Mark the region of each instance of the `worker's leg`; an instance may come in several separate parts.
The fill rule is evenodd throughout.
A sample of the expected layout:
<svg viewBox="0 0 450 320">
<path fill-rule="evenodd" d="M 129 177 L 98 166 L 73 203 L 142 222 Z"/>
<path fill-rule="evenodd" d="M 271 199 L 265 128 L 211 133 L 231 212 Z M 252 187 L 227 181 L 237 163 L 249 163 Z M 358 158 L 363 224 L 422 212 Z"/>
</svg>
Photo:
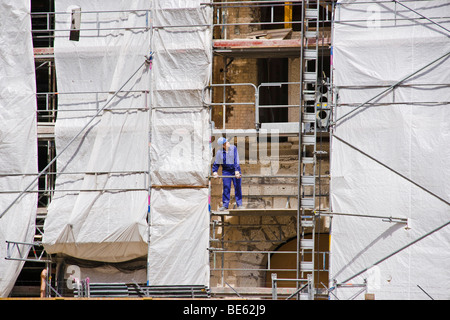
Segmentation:
<svg viewBox="0 0 450 320">
<path fill-rule="evenodd" d="M 237 206 L 242 206 L 242 196 L 241 183 L 242 179 L 233 178 L 233 183 L 235 190 L 235 197 Z"/>
<path fill-rule="evenodd" d="M 231 182 L 232 178 L 223 178 L 223 190 L 222 197 L 223 207 L 228 208 L 230 200 L 230 198 Z M 226 175 L 228 174 L 223 174 Z"/>
</svg>

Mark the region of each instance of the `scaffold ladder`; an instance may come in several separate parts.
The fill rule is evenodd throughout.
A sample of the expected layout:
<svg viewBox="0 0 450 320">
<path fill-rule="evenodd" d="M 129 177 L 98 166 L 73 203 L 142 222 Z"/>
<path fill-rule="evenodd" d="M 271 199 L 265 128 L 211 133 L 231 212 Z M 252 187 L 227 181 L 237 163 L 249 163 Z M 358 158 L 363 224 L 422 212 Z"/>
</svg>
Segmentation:
<svg viewBox="0 0 450 320">
<path fill-rule="evenodd" d="M 312 285 L 308 288 L 314 291 L 314 274 L 315 212 L 316 184 L 316 156 L 317 148 L 316 144 L 317 130 L 316 120 L 318 96 L 318 68 L 319 52 L 318 48 L 319 30 L 319 12 L 320 4 L 318 0 L 304 0 L 302 7 L 302 31 L 301 60 L 301 76 L 300 122 L 299 125 L 300 130 L 299 141 L 299 172 L 300 176 L 299 183 L 299 207 L 300 219 L 298 235 L 299 263 L 299 278 L 309 278 Z M 309 296 L 314 297 L 314 292 L 309 292 Z"/>
</svg>

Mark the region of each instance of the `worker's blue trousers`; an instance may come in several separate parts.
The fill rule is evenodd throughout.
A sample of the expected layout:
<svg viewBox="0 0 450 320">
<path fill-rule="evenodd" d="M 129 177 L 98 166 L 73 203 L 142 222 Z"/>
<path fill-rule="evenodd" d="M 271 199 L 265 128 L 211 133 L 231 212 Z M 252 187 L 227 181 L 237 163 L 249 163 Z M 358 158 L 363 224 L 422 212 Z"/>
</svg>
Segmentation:
<svg viewBox="0 0 450 320">
<path fill-rule="evenodd" d="M 234 186 L 235 192 L 235 197 L 237 206 L 242 206 L 242 198 L 241 181 L 241 177 L 240 179 L 234 178 L 223 178 L 223 192 L 222 196 L 223 206 L 226 208 L 228 208 L 230 200 L 231 183 L 232 181 Z M 225 176 L 233 176 L 235 175 L 234 171 L 232 172 L 223 172 L 222 174 Z"/>
</svg>

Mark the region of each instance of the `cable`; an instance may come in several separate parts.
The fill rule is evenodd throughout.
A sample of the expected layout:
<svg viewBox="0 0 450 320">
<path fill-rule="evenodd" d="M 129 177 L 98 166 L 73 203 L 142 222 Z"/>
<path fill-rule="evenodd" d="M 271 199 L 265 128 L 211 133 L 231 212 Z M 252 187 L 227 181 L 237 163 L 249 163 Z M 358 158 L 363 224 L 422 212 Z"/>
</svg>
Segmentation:
<svg viewBox="0 0 450 320">
<path fill-rule="evenodd" d="M 334 134 L 332 136 L 343 143 L 374 161 L 386 168 L 395 173 L 409 182 L 413 184 L 443 202 L 448 205 L 450 205 L 450 202 L 442 198 L 441 197 L 422 186 L 390 167 L 378 160 L 363 151 L 356 147 L 339 137 Z"/>
<path fill-rule="evenodd" d="M 373 264 L 369 267 L 365 268 L 359 272 L 340 283 L 345 283 L 360 275 L 365 272 L 372 267 L 377 265 L 391 257 L 405 249 L 414 244 L 425 238 L 435 232 L 445 227 L 450 224 L 450 220 L 444 224 L 433 230 L 427 233 L 415 240 L 402 247 L 385 257 L 379 260 Z"/>
<path fill-rule="evenodd" d="M 416 11 L 400 2 L 396 0 L 391 0 L 394 2 L 415 13 L 425 19 L 439 27 L 446 31 L 450 33 L 450 30 L 446 28 L 434 21 L 430 19 Z M 450 35 L 447 35 L 447 37 L 450 37 Z"/>
<path fill-rule="evenodd" d="M 375 99 L 381 96 L 397 87 L 398 85 L 422 71 L 440 60 L 444 59 L 445 58 L 450 55 L 450 52 L 447 52 L 447 53 L 434 60 L 426 65 L 405 77 L 373 97 L 359 105 L 354 109 L 343 115 L 330 124 L 330 126 L 335 124 L 339 121 L 348 116 L 357 110 L 370 102 Z"/>
</svg>

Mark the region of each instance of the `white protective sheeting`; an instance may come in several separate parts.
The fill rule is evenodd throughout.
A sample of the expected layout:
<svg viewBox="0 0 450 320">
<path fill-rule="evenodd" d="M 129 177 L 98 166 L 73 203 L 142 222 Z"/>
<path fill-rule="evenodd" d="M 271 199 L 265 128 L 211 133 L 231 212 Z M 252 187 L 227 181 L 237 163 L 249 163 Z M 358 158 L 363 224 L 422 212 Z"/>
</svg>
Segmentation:
<svg viewBox="0 0 450 320">
<path fill-rule="evenodd" d="M 148 283 L 152 285 L 193 284 L 209 285 L 208 245 L 209 229 L 207 176 L 209 171 L 209 140 L 208 113 L 202 106 L 202 89 L 208 85 L 211 67 L 211 33 L 209 28 L 211 16 L 210 7 L 201 5 L 202 1 L 162 1 L 154 1 L 154 31 L 152 39 L 153 61 L 152 87 L 153 91 L 152 99 L 153 105 L 151 147 L 151 182 L 153 187 L 161 187 L 151 191 L 151 235 L 149 253 Z"/>
<path fill-rule="evenodd" d="M 152 167 L 151 176 L 153 185 L 164 186 L 171 186 L 175 185 L 184 186 L 205 186 L 207 183 L 207 178 L 209 167 L 206 165 L 209 159 L 208 114 L 206 110 L 199 109 L 195 110 L 176 111 L 175 109 L 169 109 L 165 110 L 159 109 L 153 111 L 152 124 L 153 135 L 152 133 L 151 156 Z"/>
<path fill-rule="evenodd" d="M 0 216 L 0 282 L 0 297 L 8 296 L 23 266 L 23 261 L 5 260 L 7 248 L 6 241 L 23 242 L 32 243 L 35 229 L 35 220 L 37 204 L 37 183 L 27 189 L 33 193 L 25 193 L 14 203 L 20 192 L 25 190 L 36 178 L 37 170 L 37 142 L 35 82 L 33 51 L 31 32 L 30 1 L 9 1 L 0 2 L 0 171 Z M 22 256 L 26 257 L 28 250 L 21 246 Z M 12 258 L 19 258 L 18 253 L 15 249 L 12 253 Z M 13 203 L 9 210 L 4 211 Z"/>
<path fill-rule="evenodd" d="M 208 189 L 204 188 L 198 189 L 153 189 L 151 194 L 152 204 L 151 208 L 152 220 L 149 267 L 149 285 L 209 285 L 209 259 L 207 250 L 209 239 L 208 200 Z"/>
<path fill-rule="evenodd" d="M 110 262 L 127 261 L 147 254 L 148 160 L 148 145 L 149 113 L 147 108 L 147 91 L 149 87 L 149 68 L 144 62 L 150 51 L 149 13 L 143 10 L 149 9 L 148 1 L 77 1 L 77 7 L 69 0 L 55 1 L 56 21 L 55 54 L 58 92 L 58 117 L 55 128 L 58 176 L 54 193 L 45 224 L 44 245 L 48 253 L 61 253 L 81 259 Z M 69 33 L 72 8 L 81 7 L 81 28 L 79 41 L 69 41 Z M 95 116 L 101 108 L 105 109 Z"/>
<path fill-rule="evenodd" d="M 331 203 L 333 212 L 376 216 L 408 217 L 408 225 L 385 222 L 380 219 L 334 215 L 332 223 L 330 279 L 340 283 L 349 279 L 352 284 L 363 283 L 364 278 L 368 280 L 368 293 L 374 293 L 376 299 L 429 299 L 418 285 L 435 299 L 449 299 L 450 275 L 450 229 L 448 225 L 409 246 L 415 240 L 449 222 L 450 218 L 450 121 L 450 92 L 449 88 L 450 70 L 450 59 L 448 55 L 400 84 L 400 85 L 370 102 L 379 105 L 362 107 L 345 118 L 341 117 L 395 83 L 450 52 L 449 32 L 424 19 L 410 20 L 421 16 L 395 3 L 359 3 L 355 1 L 342 1 L 337 5 L 333 47 L 334 81 L 338 95 L 335 118 L 337 122 L 334 134 L 341 139 L 332 139 L 331 164 Z M 443 1 L 412 1 L 404 4 L 450 30 L 450 3 Z M 334 292 L 339 299 L 346 299 L 361 288 L 341 288 Z M 408 247 L 388 258 L 384 259 L 404 246 Z M 350 146 L 360 149 L 365 155 Z M 354 276 L 368 268 L 358 276 Z"/>
</svg>

